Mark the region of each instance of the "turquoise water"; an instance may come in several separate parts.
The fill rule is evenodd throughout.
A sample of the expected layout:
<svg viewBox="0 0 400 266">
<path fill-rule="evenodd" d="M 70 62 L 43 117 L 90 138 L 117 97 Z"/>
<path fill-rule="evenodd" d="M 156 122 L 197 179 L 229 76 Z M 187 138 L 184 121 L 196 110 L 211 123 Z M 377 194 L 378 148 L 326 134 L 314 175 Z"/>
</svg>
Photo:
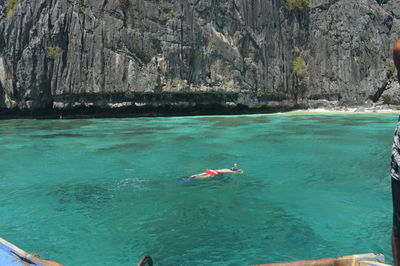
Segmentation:
<svg viewBox="0 0 400 266">
<path fill-rule="evenodd" d="M 398 114 L 322 115 L 277 115 L 153 118 L 78 120 L 12 120 L 0 121 L 0 236 L 25 250 L 68 265 L 135 265 L 143 254 L 150 254 L 157 265 L 239 265 L 296 260 L 376 252 L 383 252 L 390 264 L 391 260 L 390 234 L 391 230 L 391 203 L 389 165 L 392 138 Z M 209 180 L 198 180 L 187 183 L 180 182 L 181 177 L 201 172 L 206 168 L 228 168 L 234 161 L 245 171 L 244 175 L 227 175 Z"/>
</svg>

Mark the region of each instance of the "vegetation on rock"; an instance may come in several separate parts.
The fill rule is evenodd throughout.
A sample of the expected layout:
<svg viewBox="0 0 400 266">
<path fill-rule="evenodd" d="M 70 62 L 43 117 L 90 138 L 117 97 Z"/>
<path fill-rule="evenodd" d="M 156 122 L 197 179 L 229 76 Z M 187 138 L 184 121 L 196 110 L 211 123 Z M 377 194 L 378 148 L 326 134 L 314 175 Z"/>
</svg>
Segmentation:
<svg viewBox="0 0 400 266">
<path fill-rule="evenodd" d="M 241 32 L 237 30 L 237 31 L 234 32 L 233 37 L 236 39 L 240 39 L 242 36 Z"/>
<path fill-rule="evenodd" d="M 47 47 L 47 58 L 51 59 L 55 59 L 56 55 L 56 48 L 51 46 Z"/>
<path fill-rule="evenodd" d="M 301 10 L 307 7 L 309 3 L 309 0 L 287 0 L 286 5 L 289 10 L 297 9 Z"/>
<path fill-rule="evenodd" d="M 305 61 L 301 56 L 297 56 L 293 62 L 292 66 L 293 70 L 293 72 L 300 76 L 301 76 L 305 75 L 306 71 L 306 65 Z"/>
<path fill-rule="evenodd" d="M 174 13 L 171 9 L 167 14 L 168 17 L 171 18 L 175 17 Z"/>
<path fill-rule="evenodd" d="M 387 67 L 388 71 L 395 72 L 396 68 L 394 64 L 388 64 Z"/>
<path fill-rule="evenodd" d="M 12 15 L 13 11 L 17 4 L 18 4 L 19 0 L 10 0 L 7 2 L 6 9 L 7 13 L 7 17 L 10 17 Z"/>
</svg>

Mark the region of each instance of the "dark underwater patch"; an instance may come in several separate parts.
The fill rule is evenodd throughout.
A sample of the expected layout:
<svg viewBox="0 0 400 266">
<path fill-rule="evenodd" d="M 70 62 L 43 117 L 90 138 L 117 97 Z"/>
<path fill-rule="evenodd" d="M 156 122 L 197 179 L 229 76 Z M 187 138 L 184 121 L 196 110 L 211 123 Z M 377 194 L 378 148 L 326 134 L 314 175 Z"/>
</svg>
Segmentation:
<svg viewBox="0 0 400 266">
<path fill-rule="evenodd" d="M 180 135 L 182 136 L 178 136 L 173 139 L 179 142 L 189 142 L 190 145 L 190 142 L 195 140 L 198 138 L 188 135 Z"/>
<path fill-rule="evenodd" d="M 127 131 L 123 132 L 121 132 L 122 135 L 127 136 L 149 135 L 159 133 L 162 131 L 168 131 L 174 128 L 170 127 L 165 127 L 159 126 L 161 127 L 155 127 L 157 126 L 151 127 L 146 126 L 144 127 L 139 127 L 135 129 L 131 129 Z"/>
<path fill-rule="evenodd" d="M 93 124 L 93 122 L 88 120 L 82 120 L 76 119 L 78 120 L 62 120 L 46 121 L 40 124 L 40 128 L 39 126 L 38 129 L 43 130 L 60 130 L 75 129 L 80 127 L 89 125 Z"/>
<path fill-rule="evenodd" d="M 147 130 L 139 130 L 137 131 L 126 132 L 122 133 L 122 134 L 126 136 L 132 136 L 145 135 L 149 135 L 154 133 L 154 132 Z"/>
<path fill-rule="evenodd" d="M 340 129 L 334 129 L 320 130 L 312 131 L 311 134 L 313 135 L 328 136 L 337 137 L 345 134 L 346 132 L 346 131 L 339 128 Z M 310 134 L 310 132 L 306 133 L 309 134 Z M 304 135 L 306 135 L 305 133 Z"/>
<path fill-rule="evenodd" d="M 106 147 L 98 149 L 98 151 L 106 151 L 123 150 L 127 149 L 132 150 L 143 150 L 148 148 L 152 146 L 154 144 L 148 143 L 120 143 L 122 144 L 118 144 L 108 147 Z"/>
<path fill-rule="evenodd" d="M 31 137 L 36 138 L 43 138 L 47 139 L 49 138 L 66 137 L 80 137 L 84 136 L 82 134 L 74 133 L 60 133 L 56 134 L 52 134 L 38 135 L 31 135 Z"/>
<path fill-rule="evenodd" d="M 163 131 L 167 131 L 175 128 L 171 127 L 172 126 L 146 126 L 144 127 L 138 128 L 138 130 L 145 131 L 143 130 L 153 132 Z"/>
<path fill-rule="evenodd" d="M 86 207 L 97 208 L 101 205 L 109 201 L 112 197 L 110 191 L 103 185 L 81 184 L 74 185 L 62 185 L 53 191 L 52 191 L 47 194 L 52 197 L 61 204 L 71 204 L 75 202 L 86 205 Z"/>
<path fill-rule="evenodd" d="M 318 248 L 322 244 L 328 244 L 322 237 L 318 235 L 306 221 L 292 214 L 287 213 L 284 209 L 277 207 L 272 207 L 275 203 L 264 199 L 260 206 L 265 206 L 262 211 L 267 211 L 270 215 L 262 215 L 262 219 L 258 219 L 260 209 L 242 208 L 234 204 L 227 206 L 219 206 L 217 201 L 208 201 L 196 208 L 187 209 L 186 202 L 175 205 L 170 209 L 154 215 L 140 230 L 156 237 L 155 245 L 149 250 L 150 254 L 164 248 L 167 242 L 169 249 L 173 251 L 168 258 L 163 258 L 160 264 L 173 264 L 173 260 L 178 257 L 183 260 L 189 265 L 194 265 L 204 263 L 212 264 L 218 258 L 235 258 L 235 264 L 243 264 L 241 258 L 236 258 L 237 250 L 252 252 L 257 249 L 257 254 L 265 254 L 265 258 L 259 257 L 253 261 L 276 262 L 282 259 L 279 254 L 296 254 L 300 256 Z M 173 235 L 184 236 L 194 234 L 201 235 L 194 242 L 192 237 L 181 237 L 179 241 L 173 241 Z M 229 243 L 230 249 L 219 249 L 220 242 Z M 201 262 L 197 259 L 201 251 L 198 247 L 206 247 L 201 255 Z M 268 252 L 264 250 L 274 251 L 278 246 L 280 250 L 275 253 Z M 185 255 L 180 251 L 185 249 Z M 213 250 L 213 255 L 208 251 Z M 171 234 L 171 227 L 174 231 Z"/>
<path fill-rule="evenodd" d="M 236 117 L 203 117 L 198 119 L 205 122 L 211 123 L 215 126 L 220 127 L 234 127 L 248 125 L 246 124 L 252 123 L 252 119 L 248 119 Z"/>
</svg>

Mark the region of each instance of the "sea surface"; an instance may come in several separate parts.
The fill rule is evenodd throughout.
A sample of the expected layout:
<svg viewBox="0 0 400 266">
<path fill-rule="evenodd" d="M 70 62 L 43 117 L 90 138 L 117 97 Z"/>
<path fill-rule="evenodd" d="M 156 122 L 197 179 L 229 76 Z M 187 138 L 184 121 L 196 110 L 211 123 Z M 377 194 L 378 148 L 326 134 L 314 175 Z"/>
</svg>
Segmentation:
<svg viewBox="0 0 400 266">
<path fill-rule="evenodd" d="M 389 169 L 391 145 L 398 114 L 359 114 L 303 115 L 274 114 L 269 115 L 68 120 L 0 120 L 0 237 L 31 253 L 39 253 L 42 258 L 55 260 L 66 265 L 136 265 L 143 254 L 151 255 L 156 265 L 247 265 L 377 252 L 385 254 L 387 264 L 392 262 L 390 241 L 392 218 L 392 210 Z M 242 175 L 226 175 L 210 179 L 185 182 L 184 177 L 206 170 L 230 167 L 235 162 L 246 172 Z"/>
</svg>

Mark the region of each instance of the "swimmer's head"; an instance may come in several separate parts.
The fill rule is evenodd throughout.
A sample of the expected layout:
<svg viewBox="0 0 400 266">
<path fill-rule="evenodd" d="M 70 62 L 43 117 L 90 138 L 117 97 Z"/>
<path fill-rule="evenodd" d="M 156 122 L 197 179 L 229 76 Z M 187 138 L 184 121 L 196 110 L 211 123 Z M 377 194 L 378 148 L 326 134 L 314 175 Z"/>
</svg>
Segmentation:
<svg viewBox="0 0 400 266">
<path fill-rule="evenodd" d="M 233 171 L 237 171 L 238 169 L 238 164 L 236 163 L 234 163 L 232 168 L 230 169 Z"/>
</svg>

